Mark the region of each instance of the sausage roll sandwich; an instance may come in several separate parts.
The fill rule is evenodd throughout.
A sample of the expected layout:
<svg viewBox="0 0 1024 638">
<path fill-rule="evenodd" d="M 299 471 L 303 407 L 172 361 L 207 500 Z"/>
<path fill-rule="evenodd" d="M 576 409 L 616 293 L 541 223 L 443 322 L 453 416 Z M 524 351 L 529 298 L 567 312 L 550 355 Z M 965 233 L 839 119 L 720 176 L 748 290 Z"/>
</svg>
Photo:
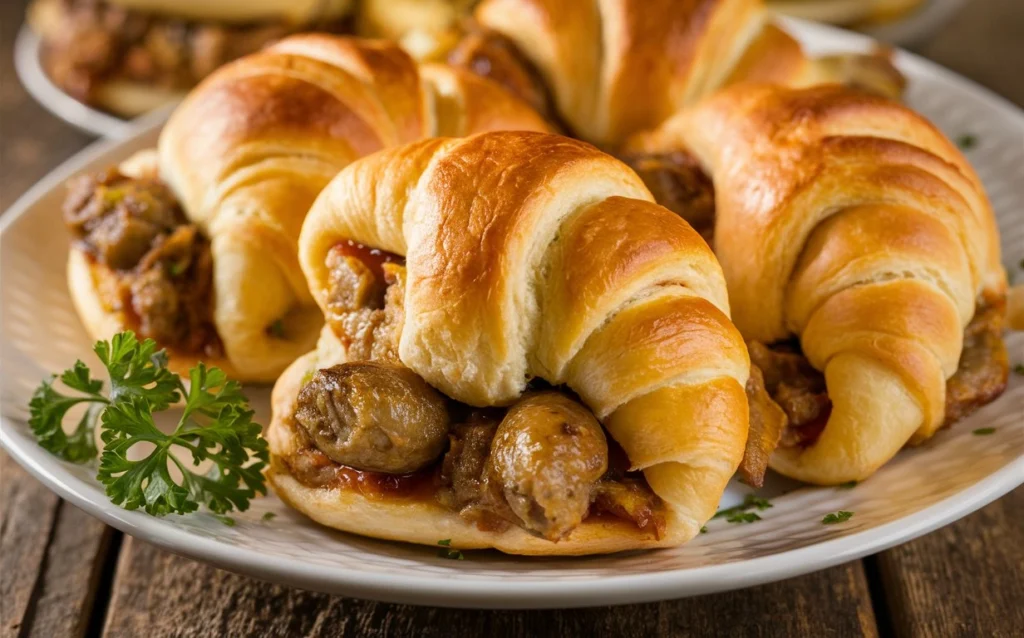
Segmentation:
<svg viewBox="0 0 1024 638">
<path fill-rule="evenodd" d="M 1008 360 L 1002 337 L 1007 287 L 994 215 L 979 179 L 958 148 L 920 115 L 893 101 L 836 86 L 800 89 L 750 84 L 729 88 L 630 142 L 631 152 L 690 156 L 688 184 L 714 185 L 693 200 L 712 201 L 713 215 L 697 217 L 723 266 L 736 324 L 749 342 L 751 361 L 751 433 L 745 468 L 755 472 L 771 458 L 771 467 L 788 476 L 822 485 L 865 479 L 906 445 L 926 441 L 939 429 L 998 397 L 1007 384 Z"/>
<path fill-rule="evenodd" d="M 74 98 L 125 117 L 134 117 L 169 101 L 178 99 L 222 64 L 256 52 L 290 34 L 310 30 L 339 33 L 347 30 L 353 0 L 34 0 L 27 13 L 28 22 L 42 40 L 42 64 L 52 81 Z"/>
<path fill-rule="evenodd" d="M 160 135 L 157 151 L 148 151 L 102 174 L 83 177 L 72 183 L 63 214 L 74 238 L 68 265 L 68 280 L 75 306 L 90 334 L 97 340 L 128 328 L 170 350 L 175 367 L 186 370 L 200 358 L 225 369 L 231 377 L 247 381 L 273 381 L 290 362 L 313 347 L 324 319 L 299 270 L 297 243 L 302 221 L 321 189 L 349 162 L 380 149 L 437 135 L 457 136 L 496 129 L 546 130 L 542 118 L 496 83 L 445 65 L 417 65 L 406 53 L 391 43 L 321 35 L 290 36 L 269 49 L 222 67 L 193 91 L 173 114 Z"/>
<path fill-rule="evenodd" d="M 746 385 L 750 363 L 741 335 L 731 322 L 723 274 L 707 244 L 679 216 L 655 204 L 643 182 L 622 163 L 583 142 L 541 133 L 504 132 L 459 139 L 433 139 L 378 153 L 349 165 L 320 195 L 306 219 L 300 238 L 300 260 L 312 295 L 328 320 L 318 348 L 295 362 L 274 386 L 268 480 L 282 499 L 321 524 L 367 536 L 432 545 L 445 538 L 460 549 L 491 548 L 514 554 L 571 555 L 679 545 L 694 536 L 712 513 L 742 457 L 748 428 Z"/>
</svg>

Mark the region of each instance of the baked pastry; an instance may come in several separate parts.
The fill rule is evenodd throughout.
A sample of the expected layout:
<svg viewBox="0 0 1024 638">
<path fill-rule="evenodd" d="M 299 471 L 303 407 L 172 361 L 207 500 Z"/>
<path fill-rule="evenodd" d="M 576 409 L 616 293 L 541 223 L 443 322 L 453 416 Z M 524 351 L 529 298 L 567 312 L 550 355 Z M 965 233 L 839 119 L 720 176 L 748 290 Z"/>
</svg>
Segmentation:
<svg viewBox="0 0 1024 638">
<path fill-rule="evenodd" d="M 74 185 L 65 206 L 65 218 L 75 238 L 67 268 L 72 296 L 88 330 L 97 340 L 128 327 L 173 351 L 172 361 L 186 371 L 198 358 L 224 367 L 232 378 L 271 382 L 294 358 L 312 349 L 323 319 L 304 282 L 297 258 L 297 240 L 303 218 L 322 188 L 349 162 L 380 149 L 436 135 L 456 136 L 503 128 L 545 130 L 546 124 L 529 107 L 493 82 L 444 65 L 418 65 L 395 44 L 322 35 L 291 36 L 269 49 L 222 68 L 195 90 L 172 115 L 159 138 L 158 159 L 150 152 L 122 169 L 83 178 Z"/>
<path fill-rule="evenodd" d="M 295 362 L 281 377 L 273 392 L 273 419 L 266 436 L 273 456 L 267 479 L 284 501 L 322 524 L 367 536 L 432 545 L 443 538 L 459 549 L 492 548 L 515 554 L 586 554 L 678 545 L 692 537 L 711 516 L 743 453 L 747 427 L 746 381 L 750 364 L 741 337 L 729 320 L 724 278 L 707 244 L 679 217 L 653 203 L 643 183 L 625 165 L 587 144 L 555 135 L 505 132 L 457 139 L 434 139 L 379 153 L 348 166 L 321 194 L 302 228 L 300 257 L 310 290 L 328 319 L 318 349 Z"/>
<path fill-rule="evenodd" d="M 422 61 L 443 61 L 449 52 L 458 42 L 462 34 L 461 24 L 469 15 L 477 0 L 361 0 L 358 6 L 357 31 L 361 35 L 395 40 L 415 58 Z"/>
<path fill-rule="evenodd" d="M 814 60 L 805 54 L 796 40 L 772 22 L 761 0 L 710 0 L 683 3 L 673 0 L 483 0 L 473 14 L 479 27 L 454 50 L 449 61 L 500 81 L 564 127 L 570 134 L 612 151 L 630 134 L 655 127 L 678 110 L 720 87 L 742 81 L 777 82 L 795 87 L 829 82 L 846 82 L 898 97 L 903 87 L 903 79 L 889 61 L 888 54 L 831 56 Z"/>
<path fill-rule="evenodd" d="M 182 98 L 187 91 L 221 65 L 257 51 L 287 35 L 306 30 L 341 32 L 348 30 L 347 17 L 353 5 L 351 0 L 34 0 L 27 13 L 29 23 L 42 40 L 42 66 L 54 83 L 76 99 L 122 116 L 133 117 L 161 105 Z"/>
<path fill-rule="evenodd" d="M 771 467 L 788 476 L 813 483 L 828 484 L 865 479 L 906 445 L 928 440 L 937 430 L 996 398 L 1006 386 L 1008 363 L 1002 336 L 1007 285 L 994 216 L 980 181 L 960 151 L 923 117 L 896 102 L 835 86 L 796 90 L 760 84 L 729 88 L 630 142 L 628 152 L 649 157 L 691 154 L 690 170 L 706 170 L 714 186 L 713 244 L 729 285 L 734 321 L 750 344 L 751 362 L 763 371 L 764 388 L 753 388 L 752 413 L 774 402 L 783 408 L 785 429 L 767 410 L 752 416 L 752 429 L 781 430 L 782 443 L 771 458 Z"/>
</svg>

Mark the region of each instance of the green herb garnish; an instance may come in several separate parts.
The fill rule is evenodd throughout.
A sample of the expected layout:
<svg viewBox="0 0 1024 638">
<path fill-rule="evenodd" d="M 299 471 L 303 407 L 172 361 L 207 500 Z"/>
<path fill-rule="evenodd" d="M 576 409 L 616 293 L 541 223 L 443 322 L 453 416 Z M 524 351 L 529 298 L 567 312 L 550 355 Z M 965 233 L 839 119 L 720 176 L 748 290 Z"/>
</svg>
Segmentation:
<svg viewBox="0 0 1024 638">
<path fill-rule="evenodd" d="M 738 512 L 728 516 L 726 520 L 730 523 L 751 523 L 762 520 L 760 516 L 753 512 Z"/>
<path fill-rule="evenodd" d="M 956 142 L 959 148 L 963 150 L 969 150 L 975 147 L 978 141 L 976 136 L 972 134 L 964 134 L 957 138 Z"/>
<path fill-rule="evenodd" d="M 1014 366 L 1013 370 L 1015 374 L 1022 376 L 1024 376 L 1024 363 L 1019 363 Z"/>
<path fill-rule="evenodd" d="M 741 504 L 733 507 L 718 511 L 713 517 L 713 519 L 727 517 L 756 508 L 759 512 L 774 506 L 766 499 L 757 496 L 753 494 L 747 494 Z"/>
<path fill-rule="evenodd" d="M 437 544 L 441 547 L 438 552 L 439 557 L 452 560 L 464 560 L 464 556 L 462 552 L 456 549 L 451 549 L 451 539 L 445 539 L 443 540 L 439 540 Z"/>
<path fill-rule="evenodd" d="M 268 511 L 269 512 L 266 512 L 262 515 L 261 520 L 265 522 L 268 522 L 276 518 L 276 513 Z"/>
<path fill-rule="evenodd" d="M 103 381 L 91 378 L 89 369 L 81 360 L 60 376 L 61 383 L 78 394 L 69 397 L 53 388 L 56 376 L 43 381 L 31 399 L 29 425 L 41 446 L 65 460 L 81 463 L 97 458 L 95 431 L 98 426 L 105 448 L 99 455 L 98 480 L 104 484 L 110 501 L 127 509 L 141 509 L 152 515 L 194 512 L 203 504 L 217 516 L 233 510 L 244 511 L 257 493 L 266 494 L 262 469 L 266 466 L 269 450 L 238 383 L 227 379 L 223 371 L 200 364 L 190 371 L 190 387 L 167 368 L 168 356 L 150 338 L 140 343 L 132 332 L 124 332 L 97 343 L 94 349 L 106 369 L 110 380 L 109 396 L 102 395 Z M 174 430 L 168 435 L 157 428 L 152 416 L 184 398 L 184 410 Z M 66 435 L 61 426 L 69 409 L 79 403 L 91 403 L 72 435 Z M 171 452 L 172 447 L 190 452 L 193 467 L 209 461 L 210 469 L 199 474 Z M 141 442 L 153 447 L 149 454 L 138 460 L 129 459 L 128 451 Z M 171 476 L 170 467 L 180 469 L 181 479 Z"/>
<path fill-rule="evenodd" d="M 704 534 L 708 533 L 708 529 L 706 526 L 702 526 L 700 529 L 700 533 L 703 534 Z"/>
<path fill-rule="evenodd" d="M 996 432 L 996 429 L 993 427 L 987 427 L 983 428 L 974 429 L 972 434 L 981 436 L 986 435 L 990 435 Z"/>
<path fill-rule="evenodd" d="M 853 516 L 853 512 L 845 511 L 839 511 L 834 513 L 830 513 L 824 516 L 822 520 L 822 524 L 835 524 L 847 521 Z"/>
<path fill-rule="evenodd" d="M 215 514 L 212 516 L 225 525 L 229 527 L 233 527 L 236 525 L 236 521 L 231 517 L 224 515 Z"/>
<path fill-rule="evenodd" d="M 851 480 L 840 484 L 836 486 L 840 489 L 851 489 L 855 487 L 859 482 L 855 480 Z"/>
</svg>

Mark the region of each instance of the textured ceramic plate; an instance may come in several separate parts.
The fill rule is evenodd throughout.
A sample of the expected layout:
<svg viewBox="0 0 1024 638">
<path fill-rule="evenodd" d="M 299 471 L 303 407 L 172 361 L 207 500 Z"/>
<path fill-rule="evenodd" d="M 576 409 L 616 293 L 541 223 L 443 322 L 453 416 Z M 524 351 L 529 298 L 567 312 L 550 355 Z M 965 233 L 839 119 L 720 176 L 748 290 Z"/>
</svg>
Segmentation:
<svg viewBox="0 0 1024 638">
<path fill-rule="evenodd" d="M 2 293 L 0 348 L 3 423 L 1 443 L 23 465 L 56 492 L 111 525 L 164 548 L 254 576 L 298 586 L 368 598 L 436 605 L 491 607 L 557 607 L 613 604 L 679 597 L 758 584 L 828 567 L 911 539 L 968 514 L 1024 482 L 1024 377 L 1014 376 L 1004 397 L 919 448 L 905 451 L 872 478 L 852 489 L 808 488 L 776 479 L 762 495 L 771 496 L 774 507 L 760 513 L 764 520 L 743 526 L 712 520 L 708 532 L 679 549 L 578 559 L 520 559 L 489 552 L 470 553 L 464 561 L 443 560 L 428 548 L 372 541 L 319 528 L 271 497 L 259 500 L 229 528 L 205 513 L 157 519 L 111 506 L 94 478 L 94 469 L 59 462 L 35 444 L 24 422 L 28 397 L 40 378 L 89 353 L 90 344 L 72 310 L 63 277 L 67 246 L 59 211 L 64 181 L 70 174 L 109 165 L 154 142 L 160 122 L 150 120 L 123 142 L 104 142 L 68 162 L 25 195 L 3 219 L 0 258 Z M 901 55 L 898 61 L 911 80 L 909 102 L 935 120 L 952 138 L 970 133 L 978 142 L 968 153 L 986 183 L 999 217 L 1007 264 L 1018 264 L 1024 256 L 1024 117 L 1018 110 L 974 85 L 911 55 Z M 797 25 L 796 31 L 814 50 L 852 50 L 869 45 L 865 38 L 823 28 Z M 1010 336 L 1011 361 L 1024 362 L 1024 333 Z M 850 522 L 823 526 L 822 516 L 839 510 L 856 512 Z M 264 423 L 267 416 L 267 390 L 251 389 Z M 746 489 L 738 483 L 728 490 L 722 506 L 740 501 Z M 971 434 L 980 426 L 996 429 L 989 437 Z M 260 519 L 266 511 L 278 514 L 269 522 Z"/>
<path fill-rule="evenodd" d="M 103 137 L 119 138 L 131 134 L 135 129 L 131 125 L 130 121 L 87 105 L 73 98 L 52 82 L 43 69 L 41 61 L 41 39 L 26 25 L 22 25 L 15 43 L 14 58 L 16 72 L 20 81 L 32 97 L 50 112 L 72 125 L 89 133 Z"/>
<path fill-rule="evenodd" d="M 947 23 L 967 0 L 926 0 L 916 8 L 898 19 L 858 29 L 869 36 L 888 43 L 903 46 L 911 46 L 922 42 Z M 810 0 L 768 0 L 768 5 L 781 13 L 804 17 L 810 20 L 836 19 L 835 6 L 829 8 L 827 0 L 819 0 L 818 4 Z M 850 2 L 840 2 L 843 11 L 848 11 Z M 871 0 L 859 0 L 867 4 Z"/>
</svg>

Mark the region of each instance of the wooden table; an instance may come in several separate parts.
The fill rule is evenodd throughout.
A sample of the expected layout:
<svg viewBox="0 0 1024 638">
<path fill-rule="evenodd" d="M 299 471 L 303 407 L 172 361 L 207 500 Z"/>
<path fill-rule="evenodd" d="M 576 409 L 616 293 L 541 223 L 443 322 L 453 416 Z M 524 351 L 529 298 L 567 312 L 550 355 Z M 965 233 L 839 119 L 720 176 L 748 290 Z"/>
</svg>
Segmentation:
<svg viewBox="0 0 1024 638">
<path fill-rule="evenodd" d="M 307 592 L 264 583 L 169 554 L 111 529 L 55 496 L 0 452 L 2 531 L 0 551 L 0 637 L 106 635 L 114 636 L 301 635 L 387 636 L 694 635 L 758 635 L 801 636 L 908 635 L 1019 636 L 1024 624 L 1024 489 L 1020 489 L 961 521 L 915 541 L 868 558 L 784 582 L 729 593 L 651 604 L 585 610 L 504 612 L 446 610 L 376 603 Z M 26 95 L 14 78 L 11 50 L 25 0 L 2 0 L 0 10 L 0 211 L 48 171 L 93 140 L 47 114 Z M 925 55 L 988 86 L 1020 105 L 1024 104 L 1024 3 L 1020 0 L 973 0 L 972 5 L 922 50 Z"/>
</svg>

